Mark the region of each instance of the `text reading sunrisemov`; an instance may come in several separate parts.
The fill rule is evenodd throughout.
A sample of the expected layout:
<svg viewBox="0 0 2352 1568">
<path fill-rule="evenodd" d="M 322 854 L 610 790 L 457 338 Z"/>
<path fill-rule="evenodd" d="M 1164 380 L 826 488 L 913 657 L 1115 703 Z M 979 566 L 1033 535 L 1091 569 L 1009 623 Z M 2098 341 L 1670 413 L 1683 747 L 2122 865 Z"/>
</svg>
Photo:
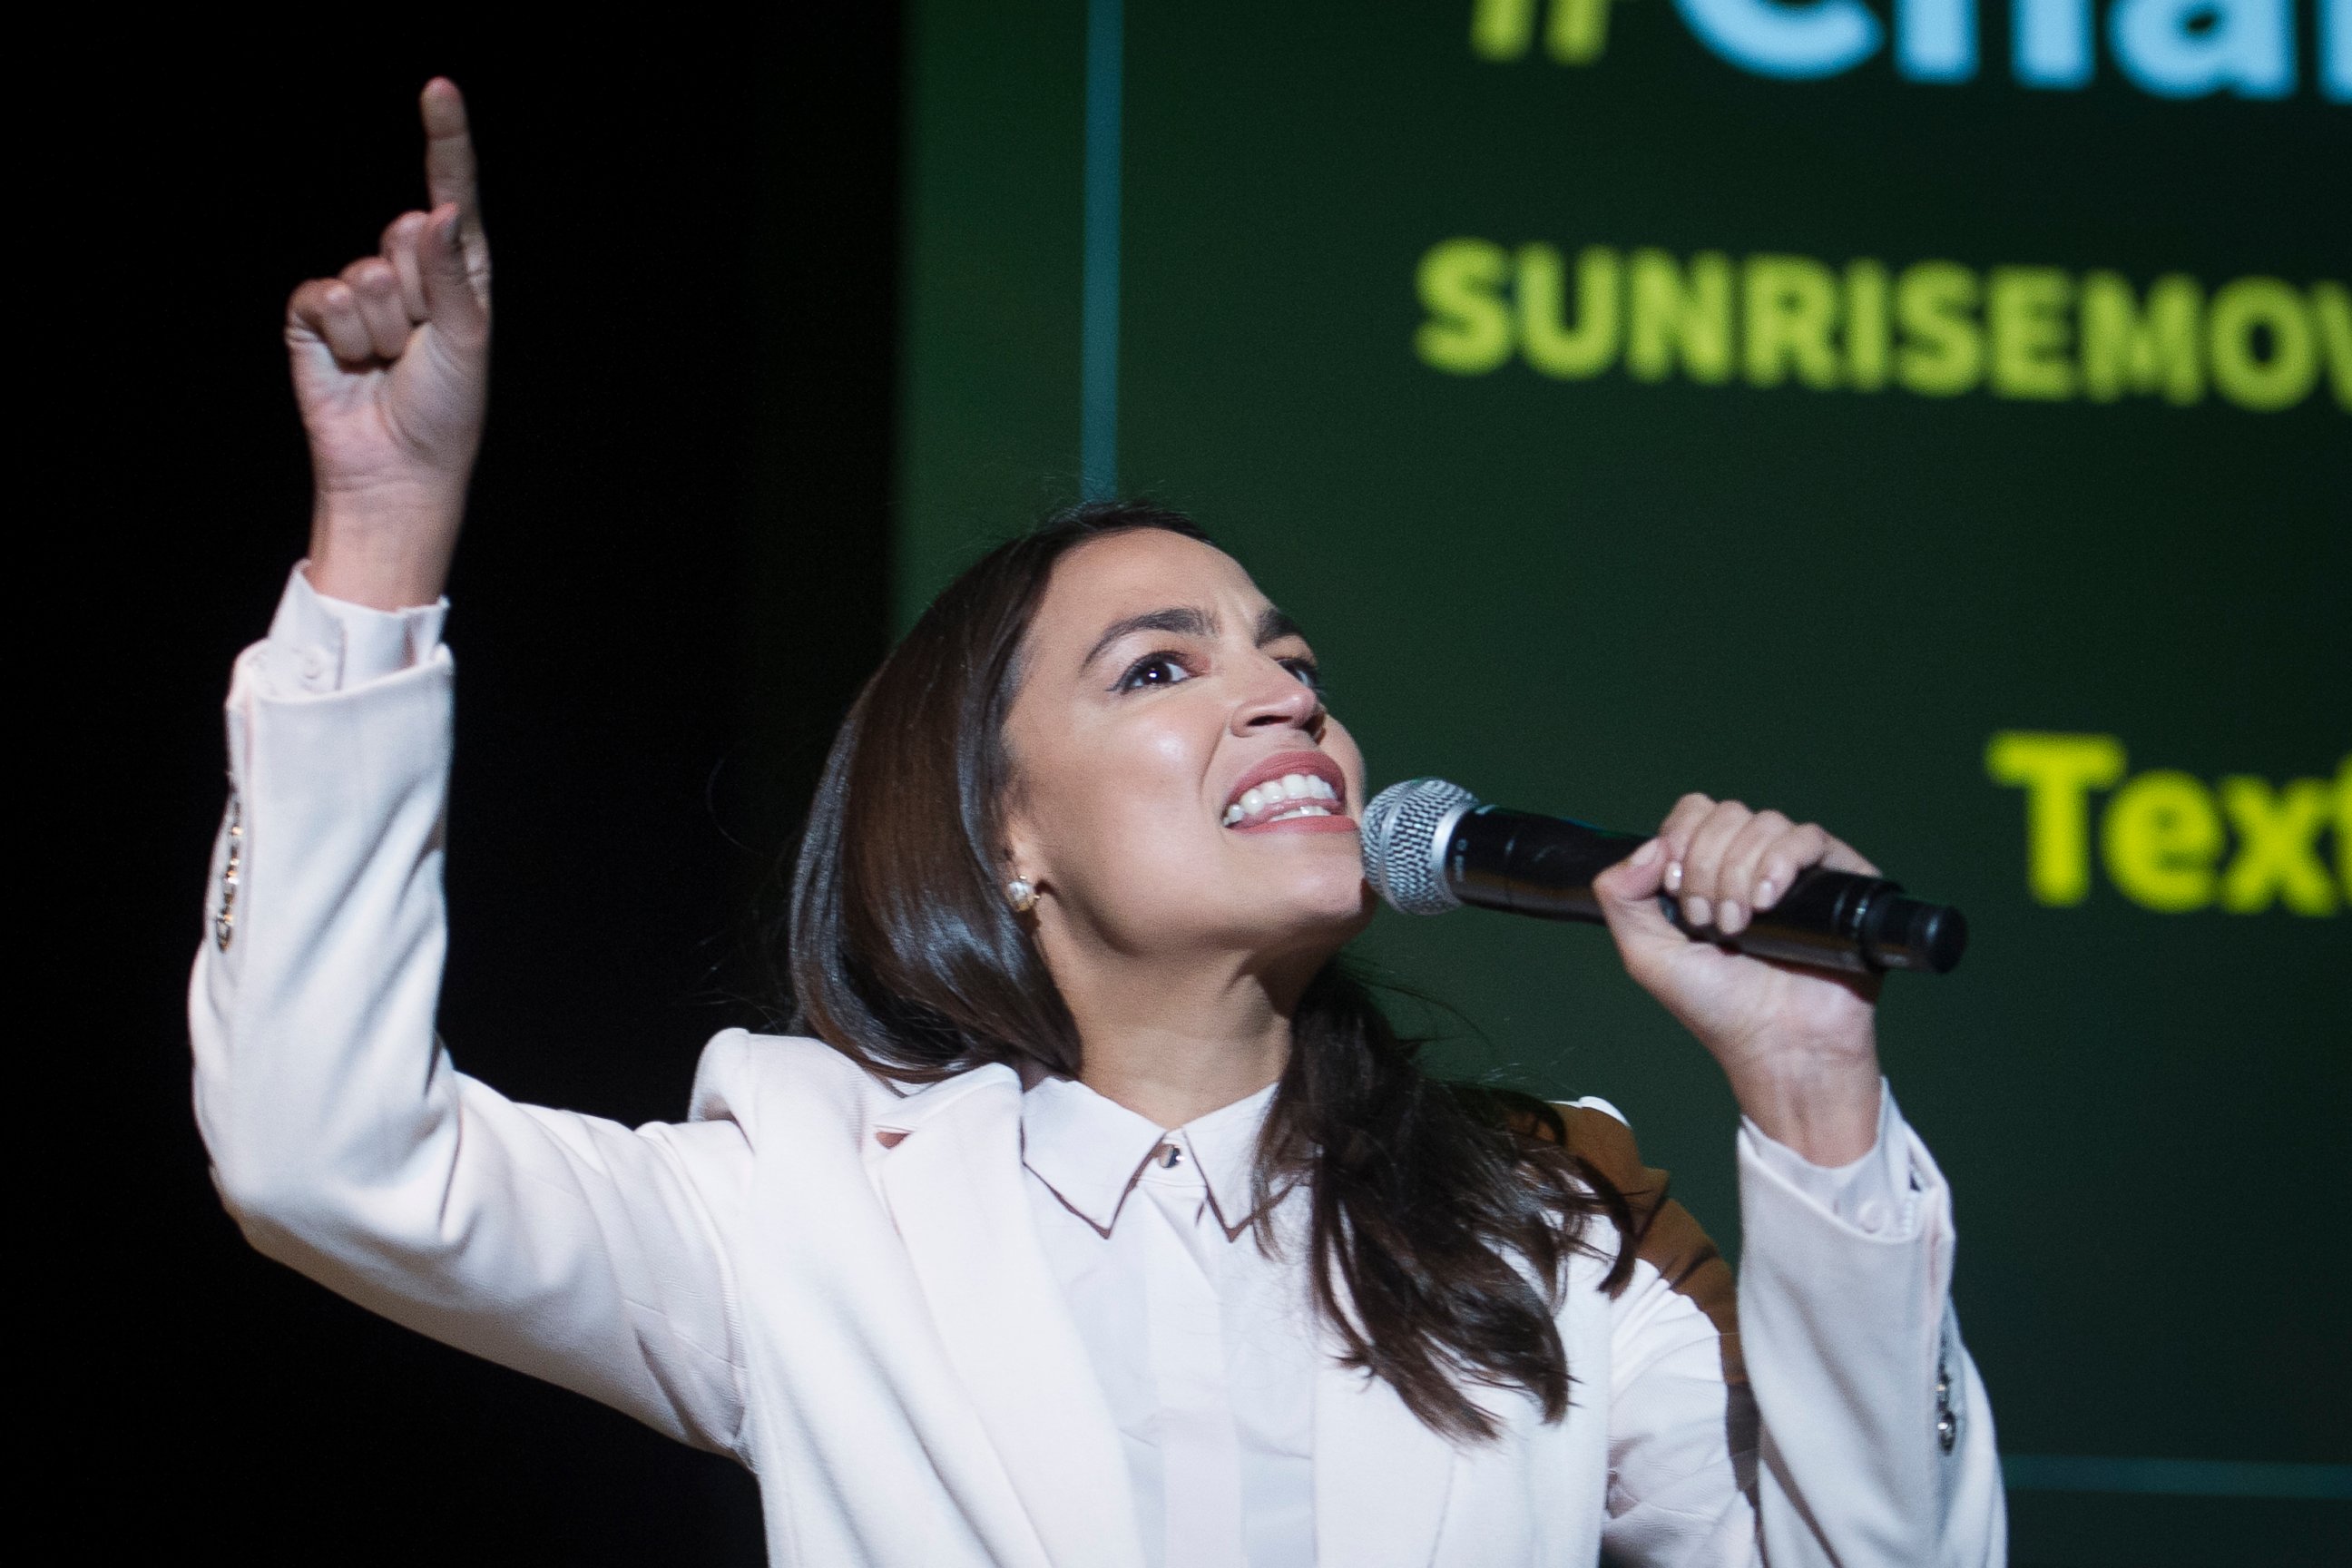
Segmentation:
<svg viewBox="0 0 2352 1568">
<path fill-rule="evenodd" d="M 1927 259 L 1897 267 L 1869 257 L 1835 264 L 1799 255 L 1696 253 L 1591 243 L 1571 253 L 1552 245 L 1455 237 L 1431 247 L 1417 266 L 1416 290 L 1425 315 L 1412 334 L 1413 352 L 1428 367 L 1461 377 L 1492 374 L 1517 360 L 1543 376 L 1575 381 L 1619 371 L 1638 381 L 1954 397 L 1975 394 L 2021 401 L 2109 403 L 2146 397 L 2185 407 L 2210 402 L 2272 415 L 2317 400 L 2352 413 L 2352 291 L 2341 281 L 2247 276 L 2215 283 L 2178 273 L 2138 284 L 2118 272 Z"/>
</svg>

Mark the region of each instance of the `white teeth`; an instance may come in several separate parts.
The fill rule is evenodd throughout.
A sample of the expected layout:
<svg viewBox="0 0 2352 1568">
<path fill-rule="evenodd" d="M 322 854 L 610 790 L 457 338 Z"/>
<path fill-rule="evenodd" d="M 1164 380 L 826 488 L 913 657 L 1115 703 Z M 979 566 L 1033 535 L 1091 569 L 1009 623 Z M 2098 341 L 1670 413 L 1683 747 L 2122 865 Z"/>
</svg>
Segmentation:
<svg viewBox="0 0 2352 1568">
<path fill-rule="evenodd" d="M 1325 802 L 1338 803 L 1342 798 L 1339 791 L 1318 775 L 1293 773 L 1260 784 L 1243 793 L 1223 816 L 1223 826 L 1233 826 L 1274 808 L 1276 813 L 1266 820 L 1278 821 L 1307 816 L 1328 816 L 1337 814 L 1318 803 Z M 1297 806 L 1286 808 L 1290 802 L 1307 803 Z"/>
</svg>

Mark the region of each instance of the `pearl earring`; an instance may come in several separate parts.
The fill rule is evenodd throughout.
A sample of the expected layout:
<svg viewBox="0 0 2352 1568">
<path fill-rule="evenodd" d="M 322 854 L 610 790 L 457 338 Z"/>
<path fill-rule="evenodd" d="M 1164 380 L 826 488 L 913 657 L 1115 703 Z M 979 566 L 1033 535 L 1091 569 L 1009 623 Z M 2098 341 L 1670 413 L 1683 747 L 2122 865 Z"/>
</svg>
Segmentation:
<svg viewBox="0 0 2352 1568">
<path fill-rule="evenodd" d="M 1034 886 L 1025 879 L 1016 877 L 1007 884 L 1005 891 L 1010 903 L 1015 913 L 1028 913 L 1036 904 L 1036 895 Z"/>
</svg>

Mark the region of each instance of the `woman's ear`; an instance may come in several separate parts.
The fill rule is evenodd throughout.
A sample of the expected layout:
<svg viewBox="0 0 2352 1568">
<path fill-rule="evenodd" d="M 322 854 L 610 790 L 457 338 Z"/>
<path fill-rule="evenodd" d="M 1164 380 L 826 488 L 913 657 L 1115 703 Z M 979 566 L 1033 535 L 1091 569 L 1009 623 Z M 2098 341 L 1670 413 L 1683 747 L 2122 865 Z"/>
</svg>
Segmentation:
<svg viewBox="0 0 2352 1568">
<path fill-rule="evenodd" d="M 1017 913 L 1026 913 L 1035 906 L 1037 889 L 1042 879 L 1033 841 L 1025 831 L 1016 824 L 1008 824 L 1006 842 L 1000 847 L 998 883 L 1008 901 Z"/>
<path fill-rule="evenodd" d="M 1034 887 L 1045 883 L 1046 868 L 1041 841 L 1023 810 L 1017 797 L 1003 806 L 997 861 L 1000 884 L 1018 879 L 1028 881 Z"/>
</svg>

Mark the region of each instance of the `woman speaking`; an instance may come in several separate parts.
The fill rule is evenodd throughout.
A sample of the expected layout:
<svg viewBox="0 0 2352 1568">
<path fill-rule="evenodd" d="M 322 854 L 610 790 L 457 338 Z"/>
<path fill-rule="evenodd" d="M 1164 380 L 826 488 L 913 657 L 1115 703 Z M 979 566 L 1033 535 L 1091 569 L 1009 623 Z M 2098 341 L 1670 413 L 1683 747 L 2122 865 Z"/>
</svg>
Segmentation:
<svg viewBox="0 0 2352 1568">
<path fill-rule="evenodd" d="M 376 254 L 294 291 L 285 330 L 316 476 L 312 534 L 267 637 L 238 659 L 226 707 L 232 784 L 191 999 L 197 1112 L 225 1201 L 256 1247 L 360 1303 L 452 1344 L 582 1392 L 756 1471 L 775 1563 L 934 1568 L 1503 1568 L 1517 1564 L 1987 1565 L 2004 1554 L 1990 1412 L 1948 1305 L 1954 1241 L 1948 1189 L 1885 1087 L 1874 1049 L 1874 982 L 1778 966 L 1684 934 L 1657 911 L 1664 889 L 1696 926 L 1735 934 L 1807 867 L 1870 868 L 1822 829 L 1691 794 L 1597 887 L 1625 968 L 1718 1059 L 1737 1096 L 1746 1256 L 1738 1284 L 1603 1100 L 1553 1106 L 1431 1081 L 1337 958 L 1370 917 L 1357 833 L 1366 772 L 1299 630 L 1183 517 L 1139 505 L 1084 506 L 987 554 L 946 589 L 866 685 L 833 745 L 796 867 L 790 937 L 796 1036 L 722 1033 L 705 1051 L 685 1121 L 635 1128 L 511 1101 L 454 1068 L 433 1032 L 446 942 L 441 867 L 453 675 L 440 607 L 486 403 L 491 278 L 462 98 L 443 79 L 423 91 L 431 208 L 395 219 Z"/>
</svg>

